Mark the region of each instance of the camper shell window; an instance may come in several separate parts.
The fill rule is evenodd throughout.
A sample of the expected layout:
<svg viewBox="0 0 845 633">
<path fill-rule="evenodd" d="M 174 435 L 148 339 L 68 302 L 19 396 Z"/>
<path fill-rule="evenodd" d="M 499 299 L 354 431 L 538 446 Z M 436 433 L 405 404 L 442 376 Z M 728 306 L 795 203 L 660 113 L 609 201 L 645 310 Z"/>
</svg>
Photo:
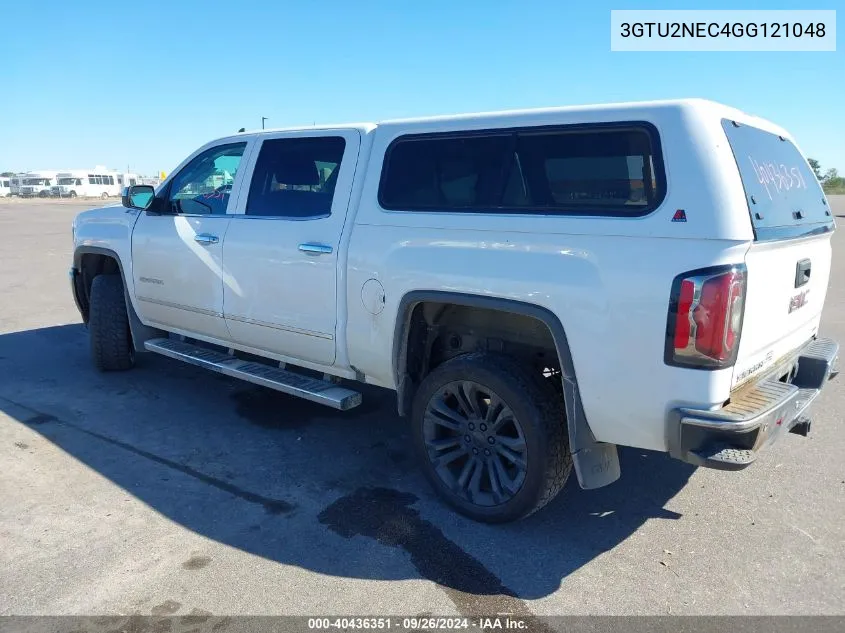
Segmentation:
<svg viewBox="0 0 845 633">
<path fill-rule="evenodd" d="M 665 177 L 658 133 L 653 125 L 642 122 L 617 123 L 492 130 L 399 136 L 387 149 L 379 189 L 379 203 L 385 210 L 582 215 L 641 216 L 656 210 L 665 195 Z"/>
</svg>

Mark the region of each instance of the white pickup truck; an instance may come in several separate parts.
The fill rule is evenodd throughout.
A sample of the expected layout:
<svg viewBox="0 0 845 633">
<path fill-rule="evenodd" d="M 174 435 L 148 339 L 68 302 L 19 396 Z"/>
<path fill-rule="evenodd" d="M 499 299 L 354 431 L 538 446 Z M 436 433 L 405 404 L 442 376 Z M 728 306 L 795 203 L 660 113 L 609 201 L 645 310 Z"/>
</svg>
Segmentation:
<svg viewBox="0 0 845 633">
<path fill-rule="evenodd" d="M 817 336 L 831 265 L 832 214 L 820 186 L 786 130 L 715 102 L 685 100 L 534 110 L 243 133 L 210 142 L 187 158 L 160 187 L 127 187 L 120 206 L 85 211 L 73 223 L 74 250 L 71 282 L 75 301 L 89 329 L 94 363 L 101 370 L 129 369 L 140 352 L 153 352 L 343 410 L 360 404 L 356 381 L 396 390 L 399 414 L 408 415 L 421 468 L 443 499 L 475 520 L 517 520 L 543 506 L 559 492 L 574 465 L 581 487 L 598 488 L 620 477 L 617 444 L 661 451 L 696 465 L 735 471 L 752 463 L 760 449 L 789 430 L 804 435 L 809 431 L 808 406 L 837 370 L 838 343 Z"/>
</svg>

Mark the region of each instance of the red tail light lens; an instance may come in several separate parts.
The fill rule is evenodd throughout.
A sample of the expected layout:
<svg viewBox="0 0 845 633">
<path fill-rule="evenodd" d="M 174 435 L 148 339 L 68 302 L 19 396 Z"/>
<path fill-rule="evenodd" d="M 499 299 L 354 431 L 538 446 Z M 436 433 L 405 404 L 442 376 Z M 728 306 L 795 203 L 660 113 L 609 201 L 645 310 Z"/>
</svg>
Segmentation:
<svg viewBox="0 0 845 633">
<path fill-rule="evenodd" d="M 731 366 L 735 361 L 741 331 L 746 287 L 746 271 L 743 265 L 719 267 L 696 270 L 677 276 L 673 284 L 667 327 L 667 339 L 665 359 L 668 364 L 688 367 L 707 368 L 719 368 Z"/>
</svg>

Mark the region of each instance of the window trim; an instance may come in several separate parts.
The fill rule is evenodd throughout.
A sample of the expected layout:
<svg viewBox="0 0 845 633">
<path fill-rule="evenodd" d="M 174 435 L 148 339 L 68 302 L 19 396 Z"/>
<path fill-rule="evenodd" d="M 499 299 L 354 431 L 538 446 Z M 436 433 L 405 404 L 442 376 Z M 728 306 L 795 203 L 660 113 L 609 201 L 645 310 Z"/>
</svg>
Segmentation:
<svg viewBox="0 0 845 633">
<path fill-rule="evenodd" d="M 383 212 L 396 212 L 454 214 L 507 214 L 528 215 L 639 218 L 652 214 L 661 206 L 667 196 L 667 184 L 661 140 L 657 127 L 648 121 L 633 120 L 628 121 L 507 127 L 404 134 L 393 139 L 385 150 L 381 168 L 377 196 L 379 206 Z M 613 207 L 598 208 L 575 205 L 549 207 L 537 206 L 454 207 L 446 208 L 439 206 L 391 206 L 384 201 L 385 182 L 392 152 L 399 143 L 420 140 L 453 139 L 471 138 L 485 136 L 512 136 L 512 142 L 517 140 L 519 134 L 537 135 L 545 133 L 607 132 L 605 131 L 630 131 L 645 132 L 654 166 L 655 191 L 656 197 L 653 203 L 635 211 L 631 208 Z"/>
</svg>

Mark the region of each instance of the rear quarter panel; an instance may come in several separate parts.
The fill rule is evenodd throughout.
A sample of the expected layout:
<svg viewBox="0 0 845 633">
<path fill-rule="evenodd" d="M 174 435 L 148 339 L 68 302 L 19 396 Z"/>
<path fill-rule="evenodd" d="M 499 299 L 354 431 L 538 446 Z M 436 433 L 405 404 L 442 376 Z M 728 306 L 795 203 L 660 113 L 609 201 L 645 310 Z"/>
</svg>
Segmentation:
<svg viewBox="0 0 845 633">
<path fill-rule="evenodd" d="M 547 308 L 559 317 L 568 338 L 587 420 L 599 441 L 666 451 L 666 413 L 677 406 L 718 406 L 729 394 L 732 369 L 711 372 L 665 366 L 663 358 L 669 293 L 676 274 L 704 266 L 742 262 L 752 236 L 749 222 L 720 211 L 727 203 L 725 196 L 738 186 L 718 165 L 718 158 L 729 151 L 724 134 L 717 135 L 700 121 L 707 118 L 706 105 L 693 104 L 623 109 L 598 108 L 587 111 L 553 110 L 500 119 L 435 120 L 411 132 L 613 121 L 648 121 L 660 134 L 668 185 L 664 201 L 654 213 L 641 218 L 619 218 L 384 211 L 376 200 L 384 151 L 393 139 L 410 131 L 399 122 L 377 128 L 349 248 L 346 287 L 348 298 L 347 342 L 350 362 L 374 383 L 395 389 L 397 379 L 393 372 L 394 332 L 403 295 L 416 290 L 439 290 L 513 299 Z M 375 316 L 363 306 L 362 287 L 368 279 L 377 279 L 385 288 L 384 311 Z M 687 223 L 670 221 L 678 208 L 686 211 Z"/>
</svg>

